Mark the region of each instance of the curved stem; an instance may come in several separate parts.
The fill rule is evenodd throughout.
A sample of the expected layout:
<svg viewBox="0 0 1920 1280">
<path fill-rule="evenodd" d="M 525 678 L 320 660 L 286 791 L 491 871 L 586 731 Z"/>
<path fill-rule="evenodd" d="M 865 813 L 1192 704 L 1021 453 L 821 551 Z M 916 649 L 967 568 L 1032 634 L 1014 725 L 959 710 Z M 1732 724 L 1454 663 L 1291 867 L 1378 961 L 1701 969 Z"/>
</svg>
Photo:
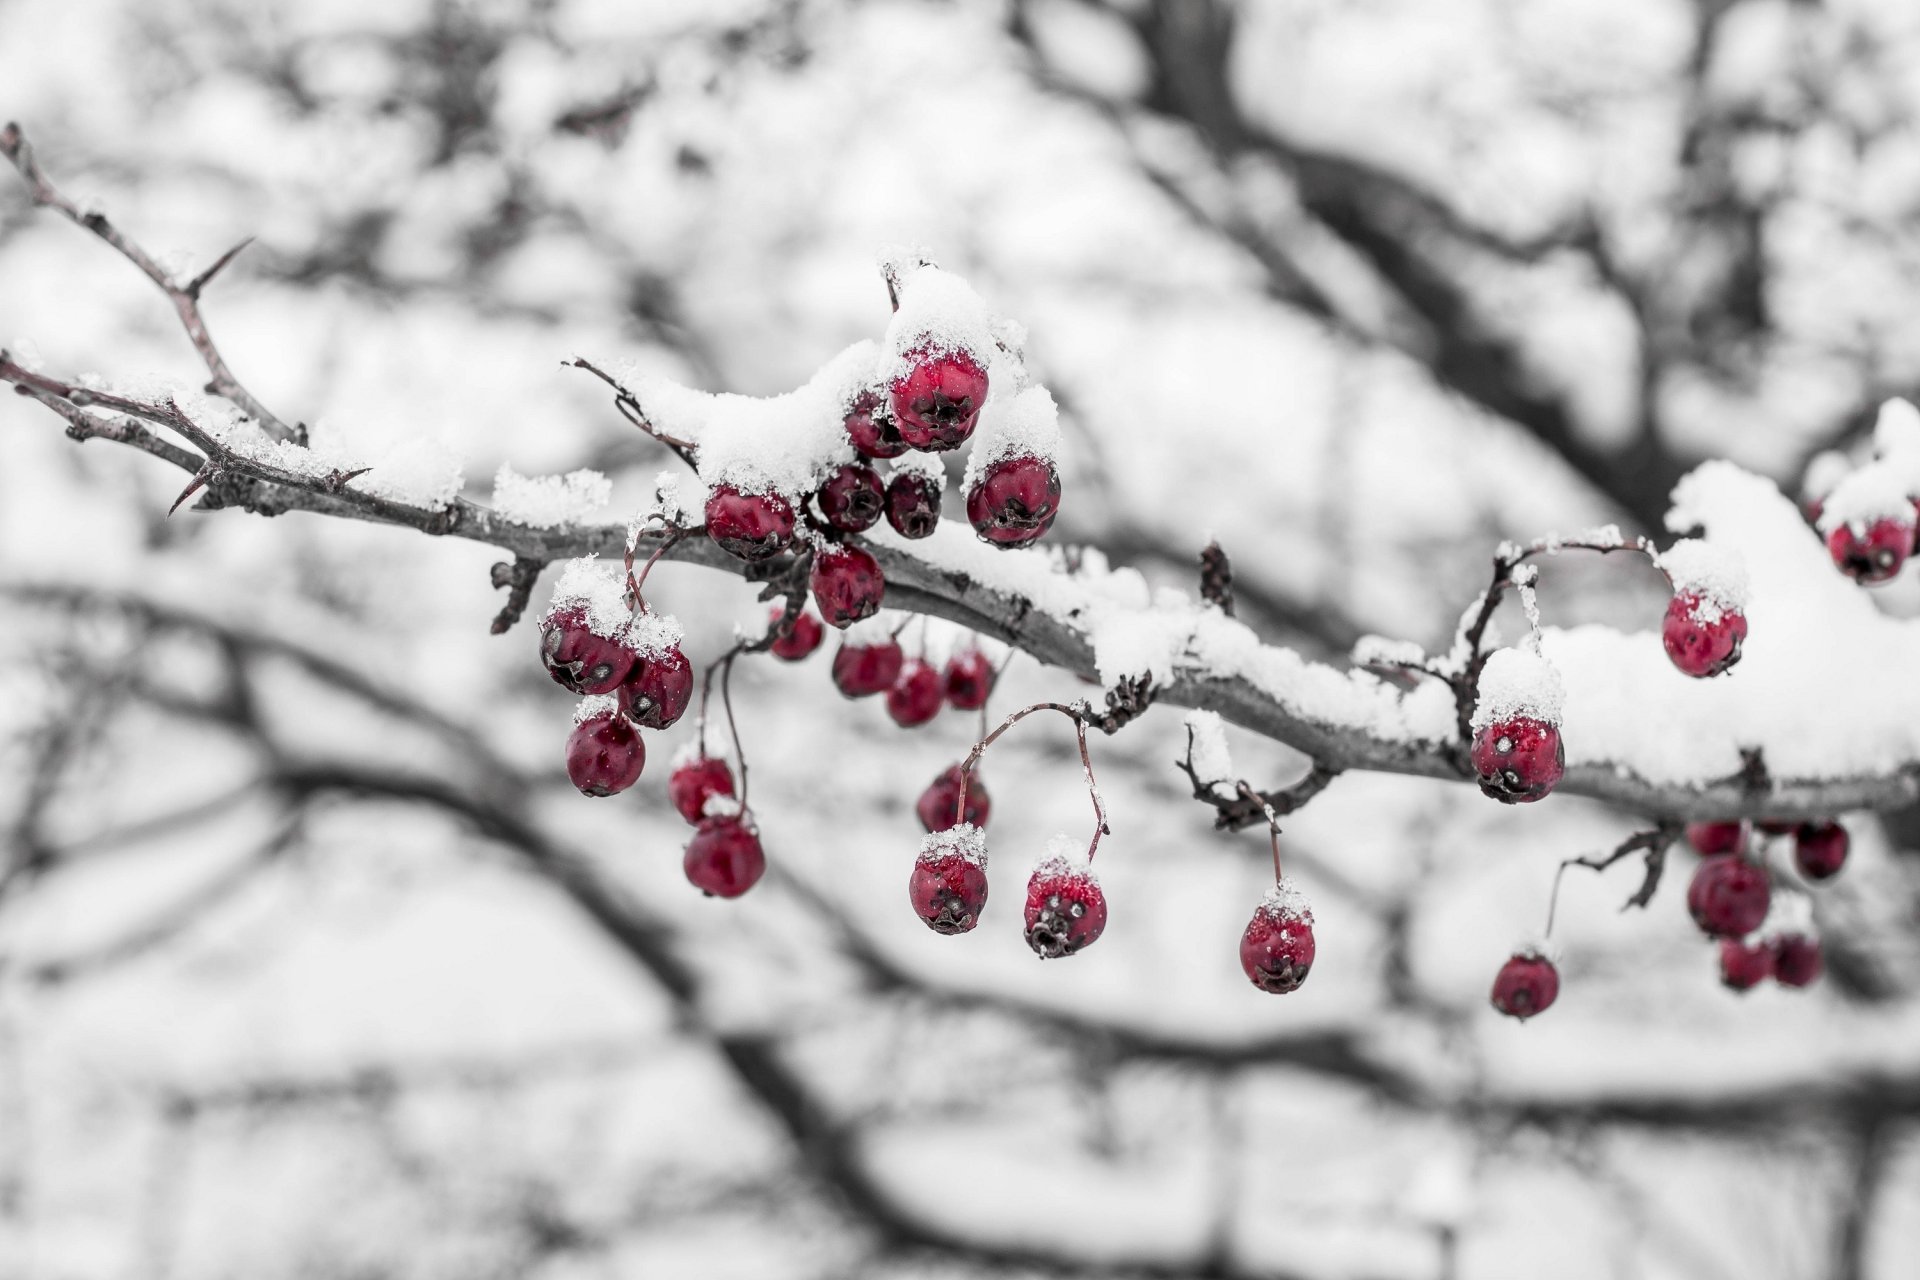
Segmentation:
<svg viewBox="0 0 1920 1280">
<path fill-rule="evenodd" d="M 955 823 L 963 821 L 973 772 L 985 751 L 1018 722 L 1037 712 L 1050 710 L 1059 712 L 1074 722 L 1083 769 L 1096 819 L 1096 827 L 1089 845 L 1088 856 L 1090 861 L 1102 836 L 1111 832 L 1092 767 L 1086 737 L 1089 714 L 1084 704 L 1077 706 L 1053 702 L 1041 702 L 1024 707 L 1011 714 L 997 727 L 978 740 L 960 765 L 961 781 L 955 809 Z"/>
<path fill-rule="evenodd" d="M 1260 793 L 1255 791 L 1243 780 L 1237 783 L 1238 792 L 1248 800 L 1258 805 L 1265 814 L 1269 827 L 1272 858 L 1276 886 L 1283 880 L 1283 875 L 1279 844 L 1280 827 L 1277 814 L 1272 804 Z"/>
<path fill-rule="evenodd" d="M 737 649 L 727 654 L 722 663 L 721 690 L 723 706 L 727 721 L 740 778 L 740 812 L 744 817 L 748 812 L 749 773 L 747 761 L 742 748 L 736 720 L 730 697 L 730 679 L 734 661 L 741 650 Z"/>
</svg>

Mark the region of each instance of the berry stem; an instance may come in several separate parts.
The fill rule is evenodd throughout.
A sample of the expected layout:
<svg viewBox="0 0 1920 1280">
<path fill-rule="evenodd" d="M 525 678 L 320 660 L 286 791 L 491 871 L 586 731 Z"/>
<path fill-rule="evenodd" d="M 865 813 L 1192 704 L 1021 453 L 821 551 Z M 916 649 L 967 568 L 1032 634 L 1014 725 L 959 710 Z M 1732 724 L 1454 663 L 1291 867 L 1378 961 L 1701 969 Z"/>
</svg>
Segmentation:
<svg viewBox="0 0 1920 1280">
<path fill-rule="evenodd" d="M 1663 824 L 1652 829 L 1635 833 L 1606 855 L 1589 855 L 1564 859 L 1557 868 L 1552 887 L 1543 937 L 1551 939 L 1561 881 L 1567 868 L 1576 865 L 1601 873 L 1635 852 L 1645 853 L 1646 873 L 1641 886 L 1622 907 L 1646 907 L 1656 890 L 1663 870 L 1666 851 L 1683 830 L 1674 824 Z"/>
<path fill-rule="evenodd" d="M 1011 714 L 997 727 L 977 741 L 960 766 L 961 782 L 955 806 L 955 824 L 964 819 L 970 784 L 974 770 L 987 749 L 1018 722 L 1037 712 L 1050 710 L 1059 712 L 1074 722 L 1083 769 L 1096 819 L 1096 827 L 1089 845 L 1088 857 L 1090 861 L 1102 836 L 1110 833 L 1110 827 L 1092 767 L 1086 735 L 1090 714 L 1087 704 L 1070 705 L 1052 702 L 1041 702 L 1024 707 Z"/>
<path fill-rule="evenodd" d="M 1244 780 L 1236 783 L 1239 794 L 1260 807 L 1264 813 L 1269 826 L 1273 865 L 1276 886 L 1284 879 L 1278 840 L 1281 831 L 1276 811 L 1263 795 L 1255 791 Z M 1189 753 L 1191 753 L 1191 729 L 1189 729 Z"/>
<path fill-rule="evenodd" d="M 625 558 L 625 566 L 629 607 L 637 613 L 646 609 L 642 588 L 653 567 L 679 542 L 688 536 L 689 531 L 673 525 L 643 566 L 636 580 L 633 566 L 639 529 L 637 525 L 633 535 L 628 540 Z"/>
<path fill-rule="evenodd" d="M 730 696 L 730 679 L 734 661 L 742 650 L 737 647 L 726 655 L 722 662 L 721 689 L 723 707 L 726 717 L 732 742 L 735 760 L 740 776 L 740 811 L 742 815 L 748 814 L 749 769 L 743 750 Z"/>
</svg>

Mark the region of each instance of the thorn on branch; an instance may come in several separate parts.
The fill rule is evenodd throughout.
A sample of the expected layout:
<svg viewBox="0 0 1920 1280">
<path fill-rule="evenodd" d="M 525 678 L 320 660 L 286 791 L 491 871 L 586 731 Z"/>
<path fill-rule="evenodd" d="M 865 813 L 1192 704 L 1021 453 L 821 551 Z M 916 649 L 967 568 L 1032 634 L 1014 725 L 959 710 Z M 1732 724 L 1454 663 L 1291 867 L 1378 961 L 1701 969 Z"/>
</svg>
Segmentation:
<svg viewBox="0 0 1920 1280">
<path fill-rule="evenodd" d="M 1230 559 L 1216 539 L 1200 552 L 1201 576 L 1201 595 L 1207 602 L 1215 605 L 1228 617 L 1234 616 L 1233 575 Z"/>
<path fill-rule="evenodd" d="M 372 468 L 359 468 L 346 471 L 336 469 L 332 470 L 322 479 L 321 486 L 323 491 L 333 494 L 339 494 L 345 491 L 346 485 L 354 479 L 369 473 Z"/>
<path fill-rule="evenodd" d="M 254 237 L 250 236 L 242 240 L 224 253 L 212 264 L 194 278 L 182 290 L 189 299 L 198 299 L 204 287 L 254 241 Z"/>
<path fill-rule="evenodd" d="M 201 467 L 169 508 L 167 514 L 169 518 L 193 495 L 207 485 L 217 474 L 217 469 L 209 462 Z"/>
<path fill-rule="evenodd" d="M 504 634 L 522 617 L 529 603 L 532 590 L 547 562 L 517 555 L 513 561 L 495 563 L 491 569 L 491 581 L 495 589 L 505 589 L 509 592 L 505 603 L 490 625 L 490 633 L 496 635 Z"/>
</svg>

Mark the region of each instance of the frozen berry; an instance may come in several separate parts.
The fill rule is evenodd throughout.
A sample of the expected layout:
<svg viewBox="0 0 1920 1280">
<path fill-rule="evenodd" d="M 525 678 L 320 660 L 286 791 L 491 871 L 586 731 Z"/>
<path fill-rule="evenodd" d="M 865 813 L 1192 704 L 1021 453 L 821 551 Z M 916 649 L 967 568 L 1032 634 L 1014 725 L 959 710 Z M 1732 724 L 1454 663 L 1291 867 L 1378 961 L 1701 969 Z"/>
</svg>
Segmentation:
<svg viewBox="0 0 1920 1280">
<path fill-rule="evenodd" d="M 606 695 L 619 686 L 632 669 L 636 656 L 624 643 L 595 633 L 588 625 L 587 612 L 583 606 L 571 605 L 549 612 L 542 620 L 540 628 L 541 653 L 546 668 L 553 679 L 572 692 L 591 695 Z"/>
<path fill-rule="evenodd" d="M 765 869 L 765 856 L 758 836 L 741 816 L 727 815 L 704 819 L 685 850 L 683 868 L 689 881 L 709 896 L 736 898 L 748 891 L 761 877 Z"/>
<path fill-rule="evenodd" d="M 1259 989 L 1275 995 L 1294 991 L 1308 978 L 1316 951 L 1312 914 L 1301 895 L 1284 880 L 1266 895 L 1244 931 L 1239 948 L 1240 962 L 1249 980 Z"/>
<path fill-rule="evenodd" d="M 966 507 L 969 521 L 983 540 L 1002 546 L 1026 546 L 1046 533 L 1058 511 L 1062 491 L 1058 474 L 1050 461 L 1028 455 L 998 460 L 987 467 L 967 495 Z"/>
<path fill-rule="evenodd" d="M 1704 859 L 1697 868 L 1688 889 L 1688 908 L 1696 924 L 1710 937 L 1741 938 L 1754 931 L 1764 921 L 1770 902 L 1770 886 L 1766 871 L 1736 854 L 1721 854 Z"/>
<path fill-rule="evenodd" d="M 911 448 L 929 451 L 945 451 L 959 447 L 972 434 L 988 392 L 988 375 L 969 353 L 959 351 L 910 353 L 911 367 L 890 385 L 892 412 L 900 435 Z"/>
<path fill-rule="evenodd" d="M 816 497 L 821 513 L 834 529 L 851 533 L 863 532 L 878 523 L 885 509 L 886 493 L 877 474 L 867 465 L 856 463 L 838 467 L 819 488 Z"/>
<path fill-rule="evenodd" d="M 602 797 L 614 795 L 632 786 L 642 774 L 645 761 L 645 746 L 638 732 L 615 710 L 610 708 L 582 718 L 575 726 L 567 742 L 566 761 L 569 778 L 587 796 Z"/>
<path fill-rule="evenodd" d="M 1663 626 L 1663 643 L 1668 656 L 1679 670 L 1692 677 L 1705 678 L 1724 673 L 1739 660 L 1749 626 L 1743 613 L 1722 607 L 1704 599 L 1695 592 L 1674 595 L 1668 606 Z"/>
<path fill-rule="evenodd" d="M 1850 844 L 1848 832 L 1841 824 L 1829 822 L 1803 824 L 1795 834 L 1795 863 L 1802 875 L 1813 882 L 1825 880 L 1840 872 L 1847 858 Z"/>
<path fill-rule="evenodd" d="M 1863 584 L 1878 584 L 1896 576 L 1913 548 L 1915 536 L 1915 524 L 1891 518 L 1882 518 L 1861 529 L 1852 524 L 1844 524 L 1835 528 L 1828 537 L 1828 549 L 1836 567 Z"/>
<path fill-rule="evenodd" d="M 924 661 L 916 658 L 905 662 L 897 679 L 887 692 L 886 705 L 890 717 L 903 728 L 917 727 L 932 720 L 944 704 L 944 689 L 940 673 Z"/>
<path fill-rule="evenodd" d="M 875 391 L 863 391 L 856 397 L 843 422 L 856 451 L 870 459 L 887 459 L 897 457 L 906 452 L 909 446 L 901 437 L 892 418 L 881 412 L 881 398 Z"/>
<path fill-rule="evenodd" d="M 922 793 L 916 804 L 916 813 L 928 832 L 943 831 L 962 822 L 980 830 L 987 826 L 991 811 L 991 799 L 983 780 L 977 770 L 967 784 L 964 814 L 959 813 L 962 779 L 962 767 L 956 763 L 935 778 Z"/>
<path fill-rule="evenodd" d="M 1736 821 L 1722 822 L 1699 822 L 1686 824 L 1686 835 L 1689 842 L 1698 853 L 1708 856 L 1741 851 L 1745 843 L 1743 823 Z"/>
<path fill-rule="evenodd" d="M 824 637 L 824 626 L 814 614 L 804 610 L 795 617 L 792 627 L 772 643 L 770 650 L 775 657 L 790 662 L 800 661 L 811 655 L 820 645 Z M 785 609 L 775 605 L 771 610 L 770 623 L 777 623 L 785 616 Z"/>
<path fill-rule="evenodd" d="M 1470 755 L 1484 794 L 1508 804 L 1537 801 L 1551 792 L 1563 776 L 1566 759 L 1558 727 L 1530 717 L 1520 716 L 1490 724 L 1476 733 Z"/>
<path fill-rule="evenodd" d="M 850 698 L 866 697 L 885 692 L 892 687 L 904 663 L 904 654 L 897 642 L 890 639 L 877 644 L 843 644 L 835 655 L 832 666 L 832 675 L 836 686 L 843 695 Z"/>
<path fill-rule="evenodd" d="M 708 801 L 715 796 L 732 797 L 735 793 L 735 784 L 729 765 L 723 759 L 701 755 L 680 764 L 670 775 L 668 786 L 669 800 L 684 820 L 697 825 L 705 818 Z"/>
<path fill-rule="evenodd" d="M 1560 983 L 1557 969 L 1548 957 L 1533 950 L 1523 950 L 1512 955 L 1496 974 L 1490 997 L 1493 1007 L 1504 1015 L 1523 1021 L 1544 1011 L 1557 1000 Z"/>
<path fill-rule="evenodd" d="M 694 678 L 692 665 L 679 648 L 675 646 L 641 658 L 619 691 L 626 714 L 639 726 L 654 729 L 665 729 L 677 722 L 685 712 L 692 697 Z"/>
<path fill-rule="evenodd" d="M 988 894 L 985 845 L 975 828 L 960 827 L 930 836 L 922 846 L 910 877 L 909 894 L 916 914 L 934 931 L 949 935 L 971 931 L 977 923 Z"/>
<path fill-rule="evenodd" d="M 1732 990 L 1746 991 L 1774 974 L 1774 953 L 1770 944 L 1765 941 L 1728 938 L 1721 941 L 1719 960 L 1722 984 Z"/>
<path fill-rule="evenodd" d="M 846 545 L 827 545 L 815 553 L 810 578 L 812 594 L 823 620 L 840 629 L 872 616 L 879 610 L 886 583 L 877 561 L 863 548 Z"/>
<path fill-rule="evenodd" d="M 886 489 L 886 517 L 893 529 L 903 537 L 910 539 L 921 539 L 931 535 L 939 524 L 942 492 L 938 482 L 932 477 L 916 471 L 900 471 L 892 476 Z"/>
<path fill-rule="evenodd" d="M 793 535 L 795 514 L 788 500 L 777 493 L 745 494 L 730 486 L 717 484 L 712 490 L 705 506 L 705 519 L 708 535 L 726 551 L 745 561 L 761 561 L 776 555 L 787 546 Z"/>
<path fill-rule="evenodd" d="M 1806 987 L 1818 979 L 1824 968 L 1821 944 L 1817 939 L 1803 934 L 1791 933 L 1782 935 L 1772 940 L 1774 977 L 1781 985 L 1798 988 Z"/>
<path fill-rule="evenodd" d="M 949 705 L 959 710 L 976 710 L 985 705 L 997 680 L 997 673 L 985 654 L 978 649 L 968 648 L 954 654 L 948 661 L 945 671 L 945 696 Z"/>
<path fill-rule="evenodd" d="M 1107 923 L 1107 908 L 1103 893 L 1084 856 L 1054 854 L 1041 863 L 1029 881 L 1025 909 L 1025 935 L 1029 946 L 1041 959 L 1060 958 L 1075 954 L 1098 939 Z"/>
</svg>

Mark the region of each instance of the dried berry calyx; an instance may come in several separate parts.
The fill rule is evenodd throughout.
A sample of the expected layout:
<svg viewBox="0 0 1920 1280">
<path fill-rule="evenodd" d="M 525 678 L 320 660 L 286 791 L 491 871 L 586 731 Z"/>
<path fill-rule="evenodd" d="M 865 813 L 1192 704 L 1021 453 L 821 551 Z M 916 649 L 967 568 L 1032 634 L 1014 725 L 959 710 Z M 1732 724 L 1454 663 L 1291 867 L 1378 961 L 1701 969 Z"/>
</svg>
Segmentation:
<svg viewBox="0 0 1920 1280">
<path fill-rule="evenodd" d="M 822 515 L 833 529 L 849 533 L 863 532 L 878 523 L 885 511 L 886 493 L 877 474 L 869 467 L 859 462 L 836 468 L 819 487 L 815 497 Z"/>
<path fill-rule="evenodd" d="M 943 351 L 921 350 L 908 353 L 909 369 L 893 381 L 889 389 L 893 416 L 900 436 L 911 448 L 927 451 L 946 451 L 962 446 L 974 430 L 989 390 L 988 374 L 969 352 L 959 350 Z"/>
<path fill-rule="evenodd" d="M 1035 456 L 1006 457 L 990 464 L 969 489 L 966 504 L 968 519 L 982 540 L 1001 546 L 1024 546 L 1046 534 L 1059 510 L 1061 491 L 1059 475 L 1050 461 Z"/>
</svg>

